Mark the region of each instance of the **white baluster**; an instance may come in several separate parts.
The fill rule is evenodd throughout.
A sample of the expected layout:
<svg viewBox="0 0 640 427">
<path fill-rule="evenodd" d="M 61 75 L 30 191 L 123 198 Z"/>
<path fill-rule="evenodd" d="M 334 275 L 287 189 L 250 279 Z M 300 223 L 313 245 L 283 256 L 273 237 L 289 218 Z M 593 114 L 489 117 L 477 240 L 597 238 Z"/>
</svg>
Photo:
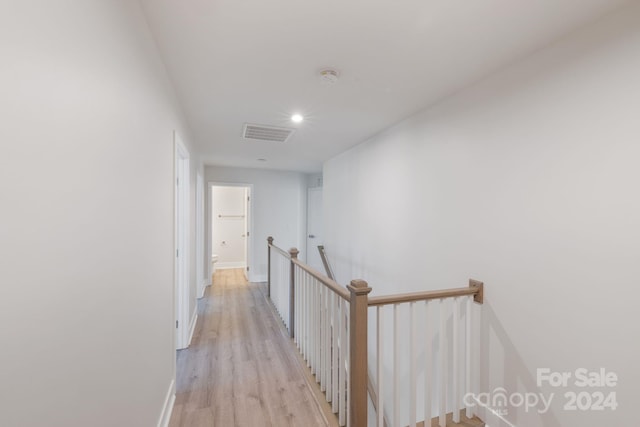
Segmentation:
<svg viewBox="0 0 640 427">
<path fill-rule="evenodd" d="M 283 298 L 283 291 L 286 286 L 286 266 L 287 260 L 281 256 L 280 261 L 280 281 L 277 294 L 278 295 L 277 306 L 278 312 L 282 320 L 284 321 L 283 312 L 282 302 Z"/>
<path fill-rule="evenodd" d="M 310 356 L 311 370 L 312 374 L 315 374 L 315 362 L 316 330 L 315 302 L 315 297 L 316 287 L 315 278 L 311 278 L 310 297 L 310 315 L 311 319 L 310 334 Z"/>
<path fill-rule="evenodd" d="M 430 427 L 432 416 L 432 393 L 433 385 L 432 362 L 433 353 L 432 344 L 432 324 L 430 308 L 431 301 L 427 300 L 425 303 L 425 322 L 424 326 L 425 330 L 425 382 L 424 387 L 425 391 L 424 398 L 424 418 L 426 426 Z"/>
<path fill-rule="evenodd" d="M 446 412 L 447 384 L 448 380 L 447 369 L 447 353 L 446 324 L 447 320 L 446 303 L 446 299 L 440 299 L 440 330 L 439 335 L 440 357 L 440 386 L 439 409 L 439 427 L 446 427 Z"/>
<path fill-rule="evenodd" d="M 384 326 L 383 317 L 383 306 L 377 306 L 377 323 L 376 327 L 377 335 L 377 370 L 376 374 L 377 378 L 377 400 L 376 404 L 377 408 L 377 427 L 384 427 L 384 412 L 383 401 L 384 387 L 383 389 L 384 382 L 383 378 L 384 372 L 384 335 L 383 330 Z"/>
<path fill-rule="evenodd" d="M 277 279 L 274 283 L 274 289 L 272 289 L 272 297 L 274 305 L 279 315 L 279 296 L 282 278 L 281 277 L 282 273 L 281 270 L 282 260 L 282 256 L 278 254 L 276 265 Z"/>
<path fill-rule="evenodd" d="M 340 322 L 339 326 L 340 336 L 340 341 L 339 380 L 339 422 L 340 426 L 346 425 L 346 387 L 347 383 L 346 374 L 346 343 L 347 339 L 346 335 L 345 314 L 344 301 L 341 300 L 339 314 Z"/>
<path fill-rule="evenodd" d="M 316 382 L 320 384 L 322 373 L 321 346 L 322 341 L 321 310 L 321 289 L 322 285 L 317 281 L 316 298 L 315 304 L 316 310 Z"/>
<path fill-rule="evenodd" d="M 307 333 L 306 328 L 306 284 L 305 282 L 306 276 L 302 270 L 300 271 L 301 278 L 300 308 L 301 330 L 301 353 L 304 359 L 306 359 L 306 337 Z"/>
<path fill-rule="evenodd" d="M 330 336 L 330 319 L 329 312 L 330 296 L 332 293 L 326 286 L 324 289 L 324 320 L 324 331 L 325 329 L 323 346 L 324 362 L 323 373 L 325 380 L 325 390 L 330 397 L 331 391 L 331 385 L 330 359 L 331 355 Z"/>
<path fill-rule="evenodd" d="M 325 356 L 326 394 L 325 394 L 327 402 L 331 402 L 332 394 L 332 375 L 331 364 L 332 360 L 331 349 L 331 327 L 332 311 L 331 309 L 333 292 L 329 292 L 327 288 L 326 299 L 326 304 L 325 308 L 326 318 L 325 326 L 327 331 L 325 337 Z"/>
<path fill-rule="evenodd" d="M 296 266 L 297 275 L 296 284 L 296 335 L 299 349 L 301 350 L 302 346 L 302 342 L 304 334 L 304 329 L 302 328 L 303 322 L 303 316 L 302 297 L 303 287 L 302 280 L 303 276 L 302 269 Z"/>
<path fill-rule="evenodd" d="M 278 286 L 276 294 L 277 298 L 275 302 L 276 308 L 280 317 L 282 321 L 283 320 L 281 303 L 282 295 L 281 297 L 282 291 L 283 283 L 282 283 L 284 279 L 283 274 L 284 276 L 282 264 L 285 262 L 280 256 L 279 268 L 280 272 L 279 274 L 280 278 L 279 279 Z"/>
<path fill-rule="evenodd" d="M 316 366 L 316 382 L 320 383 L 320 377 L 322 377 L 322 364 L 320 358 L 320 344 L 322 341 L 322 335 L 320 319 L 320 306 L 322 302 L 322 298 L 320 293 L 320 289 L 323 285 L 315 278 L 316 286 L 316 292 L 314 304 L 316 317 L 316 326 L 315 330 L 316 342 L 316 348 L 315 346 L 316 353 L 314 357 L 315 362 Z"/>
<path fill-rule="evenodd" d="M 297 308 L 298 318 L 298 322 L 297 328 L 299 337 L 298 338 L 299 346 L 301 354 L 304 354 L 303 347 L 304 349 L 304 338 L 305 334 L 304 323 L 304 284 L 303 280 L 304 276 L 302 269 L 298 269 L 299 275 L 298 284 L 299 282 L 298 301 Z"/>
<path fill-rule="evenodd" d="M 279 254 L 272 259 L 273 264 L 272 268 L 273 274 L 271 286 L 271 296 L 272 302 L 277 310 L 278 292 L 279 288 L 280 274 L 280 256 Z"/>
<path fill-rule="evenodd" d="M 311 360 L 312 374 L 317 375 L 317 358 L 316 356 L 318 328 L 317 315 L 317 281 L 313 277 L 312 282 L 311 308 L 312 314 L 312 326 L 311 331 L 312 337 L 312 341 Z"/>
<path fill-rule="evenodd" d="M 452 359 L 452 380 L 453 412 L 453 416 L 452 418 L 454 423 L 460 423 L 460 406 L 459 383 L 460 379 L 459 372 L 460 368 L 459 347 L 459 342 L 460 338 L 459 333 L 459 317 L 460 313 L 459 306 L 459 297 L 455 297 L 453 300 L 453 333 L 452 340 L 453 338 Z"/>
<path fill-rule="evenodd" d="M 294 298 L 293 302 L 294 316 L 294 334 L 293 338 L 296 345 L 298 344 L 299 328 L 299 322 L 297 317 L 299 312 L 297 308 L 298 295 L 299 291 L 299 285 L 298 278 L 299 274 L 297 270 L 297 266 L 294 266 Z"/>
<path fill-rule="evenodd" d="M 398 304 L 394 304 L 393 312 L 394 316 L 393 321 L 393 353 L 394 361 L 393 376 L 394 380 L 393 389 L 393 412 L 394 416 L 393 421 L 393 427 L 400 427 L 400 416 L 399 412 L 400 410 L 399 391 L 400 387 L 399 358 L 399 338 L 400 332 Z"/>
<path fill-rule="evenodd" d="M 338 348 L 339 326 L 339 306 L 341 299 L 337 294 L 333 294 L 332 317 L 332 389 L 332 413 L 338 413 L 338 371 L 339 367 L 338 358 L 338 354 L 339 346 Z"/>
<path fill-rule="evenodd" d="M 322 283 L 320 287 L 319 313 L 320 317 L 320 344 L 319 349 L 320 359 L 320 375 L 319 382 L 320 380 L 321 391 L 326 391 L 326 387 L 325 378 L 326 372 L 325 368 L 326 364 L 325 352 L 326 332 L 326 326 L 325 328 L 326 318 L 325 305 L 324 303 L 327 290 Z"/>
<path fill-rule="evenodd" d="M 307 357 L 307 364 L 311 369 L 312 357 L 312 338 L 313 334 L 312 327 L 313 327 L 312 320 L 313 320 L 311 307 L 312 285 L 313 287 L 312 278 L 306 273 L 306 288 L 307 286 L 306 305 L 307 331 L 308 332 L 306 341 L 307 351 L 306 349 Z"/>
<path fill-rule="evenodd" d="M 351 332 L 350 327 L 350 311 L 350 305 L 345 302 L 345 314 L 346 336 L 346 356 L 345 360 L 346 364 L 346 383 L 347 381 L 346 390 L 347 390 L 346 397 L 346 401 L 347 427 L 351 427 L 350 404 L 351 397 L 350 378 L 350 372 L 351 368 L 350 363 L 350 351 L 351 353 L 350 342 L 351 342 L 350 337 Z M 359 427 L 358 425 L 353 427 Z"/>
<path fill-rule="evenodd" d="M 303 281 L 304 291 L 304 303 L 303 301 L 304 308 L 304 312 L 303 316 L 305 334 L 303 344 L 304 342 L 304 358 L 307 362 L 308 367 L 309 365 L 309 338 L 310 334 L 309 329 L 309 305 L 308 301 L 309 297 L 309 283 L 308 276 L 305 272 Z"/>
<path fill-rule="evenodd" d="M 472 339 L 472 323 L 471 314 L 473 297 L 467 297 L 465 318 L 466 322 L 466 335 L 465 370 L 465 393 L 472 393 L 471 381 Z M 466 406 L 466 418 L 472 418 L 473 414 L 472 407 L 469 405 Z M 468 402 L 468 399 L 464 400 Z"/>
<path fill-rule="evenodd" d="M 410 371 L 409 375 L 410 381 L 410 393 L 409 408 L 410 412 L 409 417 L 410 427 L 416 427 L 416 408 L 417 404 L 416 375 L 416 361 L 417 355 L 416 346 L 417 336 L 416 338 L 415 311 L 415 302 L 410 302 L 410 351 L 409 349 L 410 356 Z"/>
</svg>

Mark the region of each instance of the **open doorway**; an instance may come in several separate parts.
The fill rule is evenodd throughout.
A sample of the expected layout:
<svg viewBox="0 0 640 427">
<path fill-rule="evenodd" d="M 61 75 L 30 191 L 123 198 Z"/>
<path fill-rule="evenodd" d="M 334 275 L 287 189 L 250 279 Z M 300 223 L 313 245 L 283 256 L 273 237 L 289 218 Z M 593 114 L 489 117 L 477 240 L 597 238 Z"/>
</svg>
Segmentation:
<svg viewBox="0 0 640 427">
<path fill-rule="evenodd" d="M 251 196 L 251 186 L 244 184 L 222 184 L 212 183 L 210 188 L 211 212 L 211 275 L 218 269 L 242 269 L 248 280 L 249 260 L 249 252 L 251 232 L 250 210 Z"/>
<path fill-rule="evenodd" d="M 176 330 L 175 339 L 176 350 L 188 347 L 189 323 L 188 317 L 189 305 L 189 232 L 190 228 L 189 221 L 190 204 L 189 173 L 189 153 L 176 131 L 174 135 L 175 153 L 175 211 L 174 215 L 175 221 L 174 229 L 175 255 L 174 280 L 175 286 L 175 326 Z"/>
</svg>

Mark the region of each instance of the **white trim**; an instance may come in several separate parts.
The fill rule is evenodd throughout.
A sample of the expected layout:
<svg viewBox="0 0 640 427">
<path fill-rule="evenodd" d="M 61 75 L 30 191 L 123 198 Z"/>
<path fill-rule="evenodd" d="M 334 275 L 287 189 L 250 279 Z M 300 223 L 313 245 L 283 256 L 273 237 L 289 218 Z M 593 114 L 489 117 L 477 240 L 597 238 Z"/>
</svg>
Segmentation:
<svg viewBox="0 0 640 427">
<path fill-rule="evenodd" d="M 189 328 L 189 337 L 187 341 L 187 346 L 190 346 L 192 341 L 196 326 L 197 322 L 198 314 L 197 316 L 197 311 L 194 311 L 194 314 L 191 321 Z"/>
<path fill-rule="evenodd" d="M 251 275 L 250 273 L 249 277 L 249 281 L 253 283 L 256 283 L 267 282 L 268 278 L 267 275 Z"/>
<path fill-rule="evenodd" d="M 204 297 L 206 289 L 206 287 L 210 285 L 209 281 L 208 281 L 205 279 L 203 279 L 200 285 L 201 293 L 198 297 L 198 299 L 200 299 Z"/>
<path fill-rule="evenodd" d="M 246 268 L 246 263 L 241 261 L 237 262 L 217 262 L 215 268 L 218 269 L 231 269 L 242 268 Z"/>
<path fill-rule="evenodd" d="M 206 277 L 204 271 L 204 258 L 205 246 L 204 240 L 205 235 L 204 226 L 204 202 L 205 192 L 204 179 L 199 170 L 196 174 L 196 238 L 196 278 L 197 294 L 200 295 L 200 299 L 204 294 L 205 283 Z"/>
<path fill-rule="evenodd" d="M 175 401 L 176 395 L 175 384 L 175 380 L 172 379 L 167 393 L 159 420 L 157 426 L 160 427 L 168 427 L 169 423 L 172 413 Z"/>
</svg>

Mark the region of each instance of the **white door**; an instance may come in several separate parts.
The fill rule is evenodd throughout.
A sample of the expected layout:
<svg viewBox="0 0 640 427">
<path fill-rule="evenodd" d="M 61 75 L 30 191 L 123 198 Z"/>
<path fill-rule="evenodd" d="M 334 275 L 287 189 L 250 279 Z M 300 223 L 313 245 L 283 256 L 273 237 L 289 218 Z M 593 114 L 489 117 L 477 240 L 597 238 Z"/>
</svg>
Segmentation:
<svg viewBox="0 0 640 427">
<path fill-rule="evenodd" d="M 244 247 L 247 281 L 249 278 L 249 267 L 250 263 L 249 254 L 250 220 L 250 212 L 251 194 L 250 187 L 245 187 L 245 205 L 244 212 L 245 216 L 243 237 L 244 239 Z"/>
<path fill-rule="evenodd" d="M 323 210 L 322 188 L 309 188 L 308 193 L 307 220 L 307 262 L 310 266 L 326 275 L 326 273 L 317 247 L 323 244 L 323 230 L 322 226 L 323 220 L 322 210 Z"/>
</svg>

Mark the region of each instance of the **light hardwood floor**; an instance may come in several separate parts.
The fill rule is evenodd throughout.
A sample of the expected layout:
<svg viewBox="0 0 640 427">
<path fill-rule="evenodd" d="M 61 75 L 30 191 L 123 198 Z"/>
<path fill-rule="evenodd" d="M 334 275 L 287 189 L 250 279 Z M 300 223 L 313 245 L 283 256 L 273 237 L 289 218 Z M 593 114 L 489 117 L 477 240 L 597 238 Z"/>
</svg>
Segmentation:
<svg viewBox="0 0 640 427">
<path fill-rule="evenodd" d="M 205 295 L 198 303 L 199 316 L 192 343 L 189 348 L 178 353 L 177 367 L 177 395 L 169 427 L 202 427 L 207 426 L 226 427 L 283 426 L 309 427 L 334 425 L 335 421 L 327 418 L 320 405 L 313 396 L 314 392 L 308 382 L 308 375 L 299 363 L 299 357 L 279 320 L 265 296 L 265 285 L 248 283 L 242 269 L 217 270 L 214 276 L 213 285 L 207 289 Z"/>
</svg>

